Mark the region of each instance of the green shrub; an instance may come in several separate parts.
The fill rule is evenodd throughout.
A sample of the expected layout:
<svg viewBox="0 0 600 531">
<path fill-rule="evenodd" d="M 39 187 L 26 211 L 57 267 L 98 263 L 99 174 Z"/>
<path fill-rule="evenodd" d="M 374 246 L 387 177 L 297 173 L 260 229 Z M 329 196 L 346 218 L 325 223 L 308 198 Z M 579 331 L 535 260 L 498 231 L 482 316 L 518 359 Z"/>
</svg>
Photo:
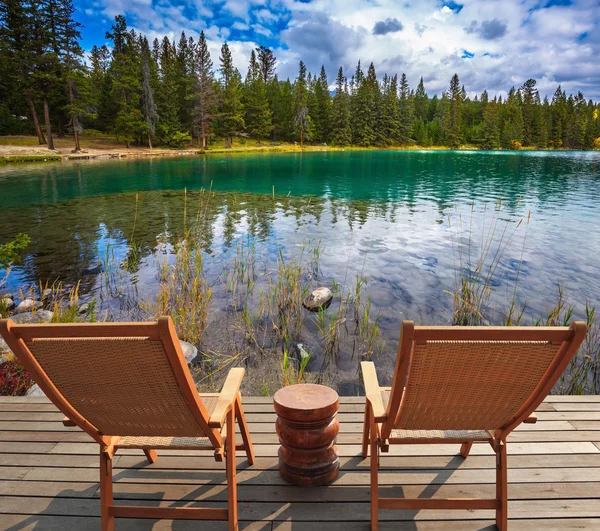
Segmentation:
<svg viewBox="0 0 600 531">
<path fill-rule="evenodd" d="M 9 267 L 11 263 L 16 262 L 21 258 L 21 251 L 27 247 L 30 244 L 31 240 L 28 235 L 22 233 L 18 233 L 14 240 L 0 246 L 0 269 L 5 269 Z"/>
</svg>

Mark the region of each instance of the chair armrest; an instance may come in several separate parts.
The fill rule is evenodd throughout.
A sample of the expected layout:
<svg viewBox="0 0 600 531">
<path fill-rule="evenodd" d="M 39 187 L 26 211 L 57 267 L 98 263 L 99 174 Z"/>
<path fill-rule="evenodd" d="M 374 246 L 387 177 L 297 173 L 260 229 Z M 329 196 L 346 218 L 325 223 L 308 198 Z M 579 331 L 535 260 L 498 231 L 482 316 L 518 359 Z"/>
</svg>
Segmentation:
<svg viewBox="0 0 600 531">
<path fill-rule="evenodd" d="M 361 366 L 366 396 L 366 400 L 370 403 L 373 410 L 373 414 L 376 421 L 380 421 L 385 420 L 386 414 L 382 399 L 381 392 L 378 382 L 375 367 L 373 362 L 361 362 Z"/>
<path fill-rule="evenodd" d="M 210 418 L 209 423 L 209 427 L 214 428 L 221 428 L 225 420 L 227 414 L 233 405 L 238 395 L 239 389 L 245 372 L 245 368 L 232 368 L 229 372 L 218 398 L 217 405 Z"/>
</svg>

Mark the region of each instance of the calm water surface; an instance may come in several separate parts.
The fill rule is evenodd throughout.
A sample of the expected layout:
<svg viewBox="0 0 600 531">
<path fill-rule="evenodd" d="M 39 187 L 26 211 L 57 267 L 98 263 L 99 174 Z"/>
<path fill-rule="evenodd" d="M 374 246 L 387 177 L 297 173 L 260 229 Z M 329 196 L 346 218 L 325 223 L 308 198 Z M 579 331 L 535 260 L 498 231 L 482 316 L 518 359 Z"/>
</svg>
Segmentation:
<svg viewBox="0 0 600 531">
<path fill-rule="evenodd" d="M 472 256 L 479 256 L 488 234 L 496 240 L 523 219 L 505 252 L 494 277 L 494 299 L 500 309 L 518 277 L 518 298 L 530 318 L 541 314 L 553 304 L 558 283 L 567 287 L 569 300 L 580 316 L 586 301 L 600 305 L 600 284 L 597 265 L 600 252 L 600 153 L 586 152 L 433 152 L 355 151 L 322 153 L 242 155 L 57 164 L 38 166 L 12 166 L 0 169 L 0 243 L 23 231 L 33 239 L 24 263 L 14 269 L 5 288 L 15 291 L 39 280 L 61 280 L 70 286 L 80 280 L 82 297 L 97 297 L 101 311 L 110 311 L 116 319 L 132 310 L 123 301 L 125 295 L 101 290 L 102 278 L 92 269 L 111 256 L 117 264 L 126 256 L 132 240 L 140 247 L 143 259 L 134 274 L 119 272 L 121 283 L 133 289 L 141 300 L 153 300 L 157 292 L 157 249 L 168 252 L 171 244 L 187 229 L 197 230 L 205 248 L 207 273 L 217 287 L 220 273 L 231 261 L 237 245 L 249 237 L 265 270 L 273 267 L 280 249 L 287 258 L 299 255 L 302 244 L 323 246 L 317 284 L 352 283 L 357 273 L 365 276 L 386 344 L 380 364 L 393 359 L 401 319 L 410 318 L 423 323 L 448 323 L 453 299 L 445 292 L 454 289 L 459 248 L 464 252 L 470 239 Z M 214 191 L 198 228 L 196 224 L 201 189 Z M 355 375 L 356 359 L 337 363 L 349 382 Z M 214 298 L 213 318 L 227 303 Z M 501 209 L 494 215 L 494 205 L 501 201 Z M 184 211 L 184 188 L 188 190 Z"/>
</svg>

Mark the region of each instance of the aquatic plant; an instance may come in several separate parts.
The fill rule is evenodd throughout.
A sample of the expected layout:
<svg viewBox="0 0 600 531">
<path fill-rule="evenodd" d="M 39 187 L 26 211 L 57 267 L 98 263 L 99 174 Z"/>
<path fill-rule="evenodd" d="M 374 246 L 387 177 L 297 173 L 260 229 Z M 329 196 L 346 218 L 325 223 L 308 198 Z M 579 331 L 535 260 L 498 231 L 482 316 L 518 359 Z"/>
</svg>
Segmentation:
<svg viewBox="0 0 600 531">
<path fill-rule="evenodd" d="M 453 309 L 452 324 L 464 326 L 490 325 L 494 320 L 492 302 L 493 289 L 498 270 L 509 250 L 515 244 L 517 232 L 521 226 L 525 227 L 521 243 L 521 252 L 518 270 L 508 295 L 508 304 L 502 303 L 501 307 L 509 310 L 502 310 L 506 324 L 514 324 L 515 319 L 519 314 L 516 303 L 517 289 L 526 241 L 527 230 L 530 220 L 530 215 L 515 222 L 510 221 L 503 223 L 501 217 L 502 199 L 495 203 L 489 220 L 485 219 L 489 210 L 485 204 L 481 218 L 477 214 L 473 203 L 466 228 L 462 214 L 458 214 L 455 228 L 450 217 L 448 222 L 451 229 L 456 228 L 452 238 L 456 289 L 450 293 L 453 298 Z M 480 230 L 479 241 L 475 240 L 474 227 Z"/>
<path fill-rule="evenodd" d="M 311 354 L 304 349 L 300 347 L 300 360 L 295 360 L 290 357 L 287 349 L 284 349 L 282 359 L 280 364 L 285 386 L 292 384 L 298 384 L 302 383 L 309 360 L 310 362 Z"/>
<path fill-rule="evenodd" d="M 516 326 L 526 324 L 526 303 L 519 305 L 518 292 L 518 283 L 524 260 L 527 230 L 530 220 L 530 214 L 516 222 L 505 221 L 501 226 L 499 214 L 502 204 L 500 200 L 495 206 L 491 219 L 486 226 L 484 208 L 484 220 L 477 223 L 481 228 L 481 243 L 476 247 L 473 234 L 473 208 L 466 236 L 462 232 L 462 219 L 459 215 L 459 230 L 454 241 L 456 290 L 450 293 L 453 297 L 452 325 L 493 325 Z M 552 392 L 563 394 L 595 394 L 600 392 L 600 327 L 596 319 L 595 307 L 586 302 L 585 315 L 588 328 L 584 343 Z M 492 303 L 493 287 L 497 280 L 498 271 L 509 248 L 516 240 L 515 236 L 520 226 L 524 226 L 524 233 L 521 243 L 514 279 L 506 290 L 506 301 Z M 543 315 L 530 320 L 532 326 L 567 326 L 575 319 L 575 308 L 568 301 L 566 288 L 558 283 L 556 298 Z"/>
<path fill-rule="evenodd" d="M 174 263 L 170 265 L 168 257 L 164 258 L 160 267 L 159 277 L 160 287 L 156 303 L 146 308 L 156 317 L 162 315 L 169 315 L 173 319 L 179 337 L 184 340 L 196 345 L 201 342 L 206 326 L 207 314 L 212 295 L 212 289 L 208 284 L 205 277 L 202 253 L 187 241 L 183 240 L 177 247 L 174 257 Z"/>
</svg>

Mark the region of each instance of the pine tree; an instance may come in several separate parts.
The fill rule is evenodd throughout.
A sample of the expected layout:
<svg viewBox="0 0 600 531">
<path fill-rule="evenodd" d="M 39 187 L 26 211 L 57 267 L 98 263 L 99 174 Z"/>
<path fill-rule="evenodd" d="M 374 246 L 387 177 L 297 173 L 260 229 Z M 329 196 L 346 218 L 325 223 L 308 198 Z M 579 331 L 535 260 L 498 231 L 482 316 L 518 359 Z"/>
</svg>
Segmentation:
<svg viewBox="0 0 600 531">
<path fill-rule="evenodd" d="M 109 73 L 111 58 L 111 53 L 107 46 L 104 45 L 100 47 L 93 46 L 90 57 L 91 61 L 91 69 L 89 73 L 90 97 L 91 103 L 95 110 L 94 128 L 103 131 L 111 131 L 113 120 L 117 112 L 114 99 L 112 97 L 112 78 Z"/>
<path fill-rule="evenodd" d="M 309 114 L 308 105 L 308 96 L 306 74 L 306 68 L 304 63 L 300 60 L 299 67 L 299 73 L 294 86 L 294 129 L 300 140 L 300 146 L 303 147 L 304 139 L 310 140 L 312 131 L 312 119 Z"/>
<path fill-rule="evenodd" d="M 395 75 L 389 79 L 387 75 L 384 75 L 382 86 L 381 121 L 382 144 L 389 145 L 398 142 L 400 136 L 399 129 L 398 96 L 397 76 Z"/>
<path fill-rule="evenodd" d="M 194 88 L 194 124 L 198 128 L 201 139 L 201 147 L 205 150 L 208 146 L 208 137 L 210 133 L 210 127 L 215 105 L 214 77 L 212 68 L 213 64 L 210 55 L 204 33 L 205 32 L 201 32 L 199 40 L 197 44 L 195 56 L 195 74 L 196 76 Z"/>
<path fill-rule="evenodd" d="M 258 55 L 258 60 L 260 72 L 264 85 L 268 85 L 272 81 L 275 76 L 276 68 L 276 58 L 273 53 L 270 49 L 264 46 L 260 46 L 256 51 Z"/>
<path fill-rule="evenodd" d="M 239 72 L 233 65 L 232 55 L 226 42 L 221 49 L 220 62 L 221 84 L 221 120 L 223 132 L 226 137 L 226 144 L 228 148 L 232 148 L 232 136 L 241 132 L 244 128 L 243 107 L 241 101 L 241 80 Z"/>
<path fill-rule="evenodd" d="M 410 91 L 406 76 L 404 73 L 401 75 L 399 88 L 400 92 L 398 106 L 399 104 L 399 117 L 398 138 L 401 145 L 408 145 L 411 141 L 413 121 L 413 104 L 410 95 Z"/>
<path fill-rule="evenodd" d="M 566 119 L 565 114 L 566 99 L 563 93 L 560 84 L 554 94 L 552 101 L 552 114 L 551 118 L 552 122 L 551 138 L 551 142 L 554 149 L 560 149 L 563 145 L 563 133 Z"/>
<path fill-rule="evenodd" d="M 41 96 L 43 106 L 47 145 L 50 150 L 54 150 L 50 105 L 50 101 L 53 96 L 57 86 L 60 82 L 60 37 L 58 33 L 60 25 L 57 19 L 57 8 L 55 0 L 43 0 L 27 3 L 29 21 L 29 44 L 35 57 L 31 80 Z"/>
<path fill-rule="evenodd" d="M 331 114 L 331 142 L 335 145 L 345 146 L 350 144 L 352 139 L 350 124 L 349 98 L 346 87 L 346 80 L 344 76 L 342 67 L 340 65 L 336 80 L 336 90 L 332 105 Z"/>
<path fill-rule="evenodd" d="M 415 93 L 414 105 L 415 117 L 423 122 L 427 120 L 428 104 L 428 97 L 425 91 L 423 77 L 421 77 Z"/>
<path fill-rule="evenodd" d="M 245 119 L 246 130 L 249 134 L 257 139 L 259 144 L 261 140 L 269 135 L 273 128 L 272 123 L 272 117 L 267 95 L 266 87 L 263 78 L 258 61 L 254 50 L 252 50 L 250 60 L 248 72 L 246 79 L 244 95 Z"/>
<path fill-rule="evenodd" d="M 194 50 L 195 44 L 192 37 L 187 38 L 185 32 L 182 32 L 177 47 L 175 72 L 177 88 L 179 116 L 179 128 L 183 131 L 191 131 L 193 120 L 193 109 L 191 103 L 194 94 L 195 72 Z"/>
<path fill-rule="evenodd" d="M 464 87 L 460 87 L 458 75 L 455 73 L 450 82 L 450 86 L 446 94 L 446 101 L 444 117 L 444 125 L 445 133 L 449 146 L 453 148 L 459 147 L 462 142 L 462 106 Z"/>
<path fill-rule="evenodd" d="M 10 87 L 7 91 L 23 95 L 27 103 L 40 146 L 46 142 L 38 117 L 35 103 L 39 94 L 33 82 L 33 75 L 36 70 L 38 61 L 42 58 L 39 52 L 40 44 L 39 39 L 33 39 L 37 35 L 36 20 L 32 15 L 30 6 L 21 0 L 6 0 L 0 3 L 0 42 L 5 64 L 11 66 L 2 70 L 3 81 Z"/>
<path fill-rule="evenodd" d="M 147 39 L 144 36 L 140 41 L 141 47 L 142 101 L 143 114 L 147 125 L 147 138 L 149 149 L 152 149 L 152 138 L 155 134 L 156 123 L 159 117 L 157 107 L 154 100 L 154 90 L 156 85 L 157 67 L 152 56 Z"/>
<path fill-rule="evenodd" d="M 74 7 L 71 0 L 61 0 L 58 4 L 59 13 L 56 20 L 59 24 L 61 40 L 60 44 L 61 50 L 61 58 L 68 94 L 68 103 L 65 107 L 73 132 L 75 145 L 74 152 L 81 151 L 79 135 L 82 130 L 82 119 L 87 118 L 94 118 L 95 114 L 92 105 L 92 99 L 87 72 L 83 59 L 83 51 L 79 43 L 81 36 L 79 29 L 81 25 L 73 19 Z"/>
<path fill-rule="evenodd" d="M 140 110 L 140 95 L 141 87 L 139 77 L 139 59 L 137 51 L 137 41 L 132 33 L 128 32 L 125 18 L 119 14 L 115 19 L 115 23 L 111 28 L 111 32 L 107 32 L 106 38 L 113 41 L 113 58 L 110 69 L 111 76 L 113 80 L 112 87 L 113 97 L 119 106 L 115 120 L 114 130 L 118 138 L 123 138 L 128 149 L 131 143 L 147 131 L 147 125 Z"/>
<path fill-rule="evenodd" d="M 488 150 L 500 148 L 500 124 L 498 108 L 495 98 L 492 102 L 488 102 L 485 108 L 484 114 L 482 147 Z"/>
<path fill-rule="evenodd" d="M 315 109 L 313 119 L 315 126 L 315 140 L 322 142 L 327 142 L 330 135 L 330 129 L 331 97 L 329 91 L 327 76 L 324 65 L 322 65 L 319 77 L 315 80 L 314 89 Z"/>
<path fill-rule="evenodd" d="M 281 82 L 275 77 L 269 84 L 268 90 L 272 101 L 274 130 L 274 139 L 279 140 L 292 141 L 294 136 L 294 120 L 293 97 L 293 87 L 289 79 Z"/>
<path fill-rule="evenodd" d="M 523 141 L 523 120 L 521 108 L 521 104 L 518 95 L 513 86 L 510 90 L 508 97 L 503 107 L 503 116 L 501 128 L 501 146 L 505 149 L 510 149 L 519 148 Z"/>
<path fill-rule="evenodd" d="M 374 119 L 374 88 L 371 81 L 363 75 L 359 61 L 354 78 L 354 89 L 352 97 L 351 116 L 351 125 L 353 136 L 353 144 L 364 146 L 370 146 L 375 142 Z"/>
<path fill-rule="evenodd" d="M 539 101 L 539 94 L 536 88 L 536 80 L 532 79 L 528 79 L 519 90 L 522 101 L 523 135 L 523 145 L 528 146 L 535 145 L 536 129 L 539 126 L 536 123 L 536 105 Z"/>
<path fill-rule="evenodd" d="M 158 128 L 158 135 L 161 142 L 169 146 L 174 146 L 178 145 L 184 141 L 182 129 L 183 129 L 180 119 L 180 107 L 181 97 L 180 86 L 178 75 L 179 70 L 178 63 L 176 46 L 165 36 L 160 45 L 159 65 L 160 77 L 160 88 L 157 95 L 157 101 L 158 113 L 160 120 Z"/>
</svg>

